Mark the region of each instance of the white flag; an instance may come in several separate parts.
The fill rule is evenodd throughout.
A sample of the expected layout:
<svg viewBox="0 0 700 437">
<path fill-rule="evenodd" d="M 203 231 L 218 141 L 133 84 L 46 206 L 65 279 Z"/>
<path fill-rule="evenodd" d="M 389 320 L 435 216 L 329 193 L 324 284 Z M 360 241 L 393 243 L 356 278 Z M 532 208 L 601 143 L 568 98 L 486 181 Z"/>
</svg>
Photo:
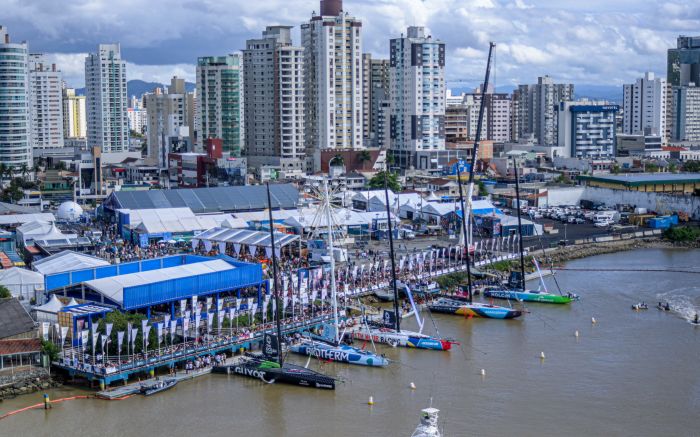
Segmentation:
<svg viewBox="0 0 700 437">
<path fill-rule="evenodd" d="M 172 345 L 174 341 L 174 337 L 176 330 L 177 324 L 177 320 L 171 320 L 170 323 L 170 341 L 171 345 Z"/>
<path fill-rule="evenodd" d="M 62 346 L 64 344 L 67 336 L 68 330 L 70 328 L 66 327 L 60 327 L 60 331 L 61 343 Z"/>
<path fill-rule="evenodd" d="M 145 347 L 146 351 L 149 345 L 149 336 L 152 326 L 148 325 L 147 327 L 146 325 L 144 332 L 143 331 L 143 335 Z"/>
<path fill-rule="evenodd" d="M 138 328 L 132 328 L 131 332 L 131 336 L 130 340 L 132 348 L 133 349 L 135 345 L 136 338 L 138 333 Z"/>
<path fill-rule="evenodd" d="M 42 336 L 45 341 L 48 341 L 49 337 L 49 331 L 50 323 L 46 322 L 42 322 Z"/>
<path fill-rule="evenodd" d="M 118 347 L 118 351 L 121 353 L 123 343 L 125 332 L 123 331 L 118 331 L 117 333 Z"/>
</svg>

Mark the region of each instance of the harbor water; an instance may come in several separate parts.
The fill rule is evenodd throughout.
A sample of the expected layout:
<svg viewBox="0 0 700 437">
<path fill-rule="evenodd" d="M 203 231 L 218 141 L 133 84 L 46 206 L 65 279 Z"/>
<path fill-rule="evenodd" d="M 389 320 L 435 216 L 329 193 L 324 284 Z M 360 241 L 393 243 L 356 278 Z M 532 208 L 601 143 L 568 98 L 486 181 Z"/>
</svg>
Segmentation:
<svg viewBox="0 0 700 437">
<path fill-rule="evenodd" d="M 662 436 L 700 436 L 700 329 L 688 322 L 700 308 L 700 274 L 642 271 L 648 269 L 700 270 L 700 250 L 644 249 L 567 262 L 566 267 L 591 270 L 560 272 L 555 276 L 563 290 L 580 294 L 582 300 L 567 306 L 528 304 L 529 313 L 519 320 L 484 320 L 437 314 L 426 320 L 424 330 L 460 341 L 450 353 L 377 347 L 395 362 L 385 369 L 313 362 L 311 366 L 344 380 L 334 392 L 265 383 L 233 376 L 209 375 L 179 384 L 174 389 L 149 397 L 135 396 L 122 401 L 76 400 L 55 404 L 51 410 L 35 409 L 0 420 L 0 435 L 46 436 L 67 435 L 94 436 L 305 436 L 309 437 L 410 436 L 418 422 L 420 410 L 430 405 L 440 409 L 440 424 L 444 436 Z M 0 402 L 0 415 L 42 401 L 42 392 Z M 51 392 L 52 399 L 88 392 L 77 388 L 62 388 Z M 674 311 L 662 312 L 655 308 L 657 301 L 668 301 Z M 649 304 L 649 310 L 636 312 L 630 306 L 643 300 Z M 614 267 L 639 271 L 595 271 Z M 550 291 L 555 290 L 552 277 L 545 279 Z M 405 328 L 415 327 L 415 321 L 404 320 Z M 306 363 L 302 357 L 291 357 L 297 363 Z M 374 406 L 368 406 L 368 397 L 373 396 Z"/>
</svg>

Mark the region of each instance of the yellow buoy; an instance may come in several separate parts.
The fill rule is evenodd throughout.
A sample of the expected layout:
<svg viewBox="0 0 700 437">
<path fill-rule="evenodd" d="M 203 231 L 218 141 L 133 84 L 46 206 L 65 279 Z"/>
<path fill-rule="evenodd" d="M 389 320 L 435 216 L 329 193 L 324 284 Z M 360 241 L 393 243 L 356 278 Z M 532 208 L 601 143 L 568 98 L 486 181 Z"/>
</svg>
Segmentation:
<svg viewBox="0 0 700 437">
<path fill-rule="evenodd" d="M 409 385 L 409 387 L 413 390 L 417 389 L 416 388 L 416 386 L 414 382 L 411 382 Z"/>
<path fill-rule="evenodd" d="M 370 405 L 370 406 L 374 405 L 374 401 L 372 396 L 370 396 L 368 401 L 368 405 Z"/>
<path fill-rule="evenodd" d="M 596 317 L 592 317 L 592 318 L 591 320 L 592 324 L 596 324 L 597 322 L 595 318 Z"/>
</svg>

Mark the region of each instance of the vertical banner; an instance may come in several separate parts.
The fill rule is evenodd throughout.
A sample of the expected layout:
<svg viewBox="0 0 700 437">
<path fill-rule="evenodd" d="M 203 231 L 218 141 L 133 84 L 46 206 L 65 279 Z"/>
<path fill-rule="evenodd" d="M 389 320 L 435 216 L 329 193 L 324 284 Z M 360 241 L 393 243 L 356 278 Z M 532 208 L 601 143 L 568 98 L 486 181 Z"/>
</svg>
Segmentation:
<svg viewBox="0 0 700 437">
<path fill-rule="evenodd" d="M 184 315 L 186 308 L 187 301 L 186 299 L 182 299 L 181 301 L 180 299 L 180 314 L 181 316 Z"/>
<path fill-rule="evenodd" d="M 223 308 L 223 299 L 217 299 L 217 312 L 221 312 Z"/>
<path fill-rule="evenodd" d="M 195 295 L 191 297 L 191 307 L 193 312 L 197 310 L 195 309 L 198 308 L 197 301 L 198 303 L 198 299 L 197 295 Z"/>
<path fill-rule="evenodd" d="M 132 349 L 132 352 L 135 348 L 135 344 L 136 338 L 138 334 L 138 328 L 132 328 L 131 332 L 131 336 L 130 340 Z"/>
<path fill-rule="evenodd" d="M 223 310 L 219 310 L 217 314 L 217 325 L 219 332 L 220 332 L 223 326 L 223 324 L 225 313 Z"/>
<path fill-rule="evenodd" d="M 89 330 L 82 330 L 80 334 L 81 344 L 81 345 L 84 349 L 87 345 L 89 333 Z"/>
<path fill-rule="evenodd" d="M 170 341 L 171 345 L 172 345 L 174 341 L 174 337 L 176 330 L 177 324 L 177 320 L 171 320 L 170 323 Z"/>
<path fill-rule="evenodd" d="M 163 326 L 164 326 L 163 322 L 161 322 L 156 325 L 157 329 L 157 337 L 158 345 L 159 347 L 162 341 L 163 331 Z"/>
<path fill-rule="evenodd" d="M 197 337 L 199 333 L 199 329 L 201 320 L 201 316 L 202 315 L 198 314 L 196 315 L 195 316 L 195 320 L 193 328 L 195 338 Z"/>
<path fill-rule="evenodd" d="M 60 327 L 61 346 L 63 347 L 64 344 L 67 336 L 68 330 L 70 328 L 66 327 Z"/>
<path fill-rule="evenodd" d="M 236 305 L 236 311 L 240 311 L 241 306 L 242 302 L 242 300 L 241 298 L 237 298 L 235 299 Z"/>
<path fill-rule="evenodd" d="M 149 336 L 152 326 L 148 325 L 146 325 L 143 334 L 144 346 L 144 350 L 147 351 L 149 344 Z"/>
<path fill-rule="evenodd" d="M 211 332 L 213 324 L 213 319 L 214 313 L 208 313 L 207 316 L 207 332 L 208 334 Z"/>
<path fill-rule="evenodd" d="M 218 245 L 219 249 L 219 253 L 223 255 L 226 254 L 226 242 L 219 242 Z"/>
<path fill-rule="evenodd" d="M 213 302 L 213 298 L 211 297 L 207 297 L 206 299 L 206 303 L 205 312 L 209 312 L 212 307 Z"/>
<path fill-rule="evenodd" d="M 117 334 L 118 353 L 121 354 L 125 332 L 123 331 L 118 331 Z"/>
<path fill-rule="evenodd" d="M 43 340 L 48 341 L 49 337 L 49 331 L 50 323 L 46 322 L 42 322 L 41 327 Z"/>
</svg>

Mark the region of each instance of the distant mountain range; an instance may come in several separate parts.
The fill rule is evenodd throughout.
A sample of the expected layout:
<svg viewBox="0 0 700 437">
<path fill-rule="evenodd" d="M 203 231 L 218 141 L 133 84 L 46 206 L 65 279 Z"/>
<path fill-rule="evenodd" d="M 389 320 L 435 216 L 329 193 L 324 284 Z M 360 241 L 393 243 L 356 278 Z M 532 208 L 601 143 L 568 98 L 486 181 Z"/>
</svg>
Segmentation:
<svg viewBox="0 0 700 437">
<path fill-rule="evenodd" d="M 623 99 L 623 86 L 601 85 L 596 85 L 574 84 L 575 97 L 576 99 L 603 100 L 609 101 L 609 102 L 621 104 Z M 474 87 L 451 87 L 452 93 L 457 94 L 465 92 L 473 92 Z M 512 93 L 515 87 L 507 85 L 496 87 L 496 92 L 503 93 Z"/>
<path fill-rule="evenodd" d="M 140 80 L 128 80 L 127 83 L 127 92 L 129 99 L 133 96 L 140 98 L 144 93 L 152 92 L 155 88 L 160 87 L 165 89 L 169 85 L 155 82 L 148 82 Z M 188 92 L 195 90 L 195 84 L 190 82 L 185 82 L 185 87 Z M 85 95 L 85 88 L 80 88 L 76 89 L 76 93 L 80 95 Z"/>
<path fill-rule="evenodd" d="M 592 100 L 605 100 L 616 103 L 621 104 L 623 97 L 623 86 L 575 84 L 575 93 L 576 99 L 586 98 Z M 167 88 L 167 84 L 163 84 L 155 82 L 148 82 L 140 80 L 129 80 L 127 83 L 127 92 L 129 99 L 134 95 L 139 98 L 144 94 L 152 91 L 158 87 Z M 452 93 L 457 94 L 464 92 L 473 92 L 473 87 L 460 86 L 462 87 L 451 87 Z M 496 87 L 496 91 L 502 93 L 511 93 L 516 87 L 506 85 Z M 187 92 L 195 90 L 195 84 L 191 82 L 185 82 Z M 85 88 L 76 89 L 76 94 L 85 95 Z"/>
</svg>

